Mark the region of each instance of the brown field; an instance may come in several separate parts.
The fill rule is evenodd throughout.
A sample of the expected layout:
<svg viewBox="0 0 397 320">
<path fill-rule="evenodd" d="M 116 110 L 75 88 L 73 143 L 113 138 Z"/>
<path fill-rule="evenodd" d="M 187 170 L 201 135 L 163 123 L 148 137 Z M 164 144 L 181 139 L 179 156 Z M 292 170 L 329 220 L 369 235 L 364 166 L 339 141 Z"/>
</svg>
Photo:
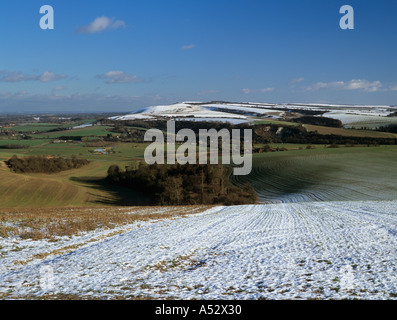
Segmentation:
<svg viewBox="0 0 397 320">
<path fill-rule="evenodd" d="M 83 232 L 92 231 L 98 229 L 112 229 L 121 226 L 131 224 L 138 221 L 143 221 L 176 218 L 205 211 L 213 206 L 196 205 L 196 206 L 145 207 L 124 207 L 102 208 L 40 208 L 18 209 L 0 209 L 0 237 L 6 238 L 10 236 L 35 240 L 46 239 L 55 240 L 57 237 L 78 235 Z"/>
<path fill-rule="evenodd" d="M 389 133 L 385 132 L 381 132 L 370 130 L 359 130 L 353 129 L 335 128 L 331 127 L 319 126 L 306 124 L 302 126 L 304 126 L 309 132 L 316 131 L 320 134 L 326 135 L 331 134 L 343 136 L 359 137 L 378 138 L 397 138 L 397 134 Z"/>
</svg>

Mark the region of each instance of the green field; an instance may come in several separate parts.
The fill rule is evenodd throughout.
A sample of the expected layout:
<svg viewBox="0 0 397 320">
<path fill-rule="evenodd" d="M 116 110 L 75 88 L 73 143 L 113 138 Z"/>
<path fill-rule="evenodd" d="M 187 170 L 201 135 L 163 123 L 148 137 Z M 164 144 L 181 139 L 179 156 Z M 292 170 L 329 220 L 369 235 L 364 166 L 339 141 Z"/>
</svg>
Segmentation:
<svg viewBox="0 0 397 320">
<path fill-rule="evenodd" d="M 107 126 L 90 126 L 92 127 L 88 127 L 68 130 L 53 132 L 51 132 L 39 134 L 34 135 L 35 138 L 55 138 L 63 136 L 86 136 L 84 137 L 93 136 L 105 136 L 110 133 L 111 134 L 116 134 L 111 132 L 107 130 L 113 127 Z"/>
<path fill-rule="evenodd" d="M 89 152 L 94 147 L 84 147 L 85 143 L 69 144 L 53 144 L 45 140 L 22 141 L 26 143 L 31 142 L 29 149 L 6 150 L 0 150 L 0 208 L 33 207 L 67 207 L 119 205 L 132 205 L 139 204 L 144 205 L 149 203 L 148 199 L 130 190 L 112 185 L 106 181 L 107 170 L 111 164 L 118 164 L 122 169 L 126 166 L 136 165 L 137 162 L 143 160 L 143 155 L 146 144 L 119 143 L 114 145 L 115 153 L 107 154 L 94 154 Z M 42 174 L 20 174 L 12 173 L 3 162 L 14 155 L 22 156 L 38 155 L 70 157 L 74 154 L 81 158 L 93 161 L 90 165 L 81 168 L 50 175 Z"/>
<path fill-rule="evenodd" d="M 15 126 L 18 130 L 27 132 L 33 129 L 39 133 L 31 135 L 33 139 L 24 139 L 20 136 L 11 138 L 4 136 L 0 140 L 0 145 L 20 145 L 28 147 L 21 149 L 0 149 L 0 208 L 19 207 L 47 207 L 148 204 L 148 200 L 130 190 L 110 185 L 105 179 L 109 165 L 116 164 L 123 169 L 127 166 L 137 167 L 139 161 L 143 161 L 144 151 L 148 144 L 140 143 L 110 142 L 97 142 L 110 133 L 110 126 L 96 126 L 48 133 L 40 132 L 59 124 L 27 124 Z M 257 191 L 260 202 L 332 201 L 337 200 L 361 200 L 394 199 L 397 193 L 397 170 L 393 170 L 397 156 L 397 146 L 363 147 L 349 147 L 329 148 L 325 145 L 313 145 L 313 149 L 307 149 L 308 144 L 296 144 L 281 143 L 269 145 L 273 148 L 284 148 L 289 151 L 253 154 L 253 170 L 249 176 L 232 176 L 232 181 L 236 184 L 250 183 Z M 36 174 L 13 174 L 3 162 L 14 155 L 21 157 L 32 155 L 57 156 L 69 159 L 73 154 L 79 158 L 90 160 L 91 164 L 85 167 L 52 175 Z M 361 130 L 353 130 L 305 125 L 309 131 L 317 131 L 321 134 L 333 134 L 380 138 L 396 138 L 395 134 Z M 90 137 L 94 140 L 61 143 L 51 143 L 59 136 L 79 136 Z M 286 125 L 291 123 L 263 119 L 263 123 Z M 109 148 L 109 154 L 103 154 L 97 150 L 103 146 Z"/>
<path fill-rule="evenodd" d="M 397 170 L 393 170 L 397 156 L 397 146 L 324 148 L 324 146 L 315 146 L 315 149 L 306 149 L 306 145 L 280 144 L 271 147 L 286 147 L 289 151 L 253 154 L 253 170 L 249 176 L 235 176 L 231 178 L 235 184 L 250 183 L 258 193 L 259 202 L 281 202 L 359 200 L 394 199 L 397 193 Z M 52 144 L 44 142 L 33 146 L 29 149 L 0 151 L 0 160 L 6 160 L 14 154 L 19 156 L 36 155 L 51 155 L 69 157 L 73 155 L 93 161 L 89 166 L 52 175 L 34 174 L 16 174 L 9 171 L 2 162 L 0 173 L 1 207 L 40 206 L 81 206 L 148 203 L 146 199 L 141 198 L 132 191 L 110 185 L 105 180 L 107 169 L 112 164 L 118 164 L 122 169 L 126 166 L 136 166 L 138 161 L 142 161 L 146 144 L 119 143 L 114 146 L 115 153 L 106 155 L 89 153 L 83 143 L 67 145 Z"/>
<path fill-rule="evenodd" d="M 253 155 L 253 170 L 249 176 L 234 176 L 232 180 L 235 184 L 250 183 L 258 193 L 259 202 L 285 202 L 318 201 L 368 200 L 395 199 L 397 192 L 397 172 L 395 168 L 397 156 L 397 146 L 382 146 L 381 147 L 327 148 L 319 148 L 311 150 L 301 150 L 259 154 Z"/>
</svg>

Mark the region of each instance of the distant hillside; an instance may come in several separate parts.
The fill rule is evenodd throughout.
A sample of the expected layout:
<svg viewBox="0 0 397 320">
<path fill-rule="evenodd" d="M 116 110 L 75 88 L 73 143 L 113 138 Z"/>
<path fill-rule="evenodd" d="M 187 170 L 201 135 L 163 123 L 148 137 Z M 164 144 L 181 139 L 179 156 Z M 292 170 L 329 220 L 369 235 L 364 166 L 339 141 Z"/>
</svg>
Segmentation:
<svg viewBox="0 0 397 320">
<path fill-rule="evenodd" d="M 347 105 L 325 104 L 286 104 L 225 102 L 221 101 L 214 101 L 210 102 L 185 102 L 168 105 L 164 105 L 148 107 L 127 115 L 117 116 L 108 118 L 114 120 L 136 120 L 140 119 L 151 120 L 178 119 L 202 121 L 219 121 L 235 123 L 249 122 L 266 119 L 279 120 L 292 120 L 300 118 L 303 120 L 308 120 L 307 116 L 314 116 L 319 119 L 325 117 L 329 119 L 324 123 L 329 124 L 334 121 L 331 126 L 338 127 L 342 126 L 360 129 L 376 129 L 382 126 L 397 124 L 397 117 L 393 116 L 397 111 L 396 106 L 368 105 Z M 325 122 L 311 118 L 309 124 L 319 124 Z"/>
</svg>

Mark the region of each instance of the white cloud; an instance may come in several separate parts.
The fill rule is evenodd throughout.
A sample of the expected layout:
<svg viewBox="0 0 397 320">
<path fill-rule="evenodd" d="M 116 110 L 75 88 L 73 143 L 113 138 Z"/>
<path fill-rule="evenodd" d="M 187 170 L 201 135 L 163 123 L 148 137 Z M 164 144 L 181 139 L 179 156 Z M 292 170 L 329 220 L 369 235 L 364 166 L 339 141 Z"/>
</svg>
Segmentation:
<svg viewBox="0 0 397 320">
<path fill-rule="evenodd" d="M 183 50 L 190 50 L 194 48 L 196 46 L 194 44 L 190 44 L 188 45 L 184 45 L 180 48 Z"/>
<path fill-rule="evenodd" d="M 47 71 L 37 77 L 37 81 L 38 80 L 42 82 L 50 82 L 58 80 L 67 78 L 67 76 L 63 74 L 56 74 L 53 72 L 49 72 Z"/>
<path fill-rule="evenodd" d="M 105 79 L 109 80 L 105 83 L 110 84 L 133 83 L 140 83 L 145 81 L 143 80 L 145 79 L 139 78 L 135 75 L 127 74 L 121 71 L 110 71 L 103 74 L 95 76 L 99 79 Z"/>
<path fill-rule="evenodd" d="M 76 31 L 79 33 L 85 33 L 90 34 L 102 32 L 108 29 L 115 29 L 124 28 L 126 27 L 126 23 L 124 21 L 118 20 L 115 21 L 114 18 L 109 18 L 105 16 L 102 16 L 97 18 L 89 24 L 84 26 L 78 27 Z"/>
<path fill-rule="evenodd" d="M 359 80 L 354 79 L 347 82 L 343 81 L 325 82 L 318 82 L 315 84 L 306 88 L 308 91 L 325 89 L 340 90 L 363 90 L 367 92 L 376 92 L 381 90 L 383 86 L 380 81 Z"/>
<path fill-rule="evenodd" d="M 293 78 L 290 82 L 290 84 L 294 84 L 303 82 L 304 80 L 304 78 L 302 77 L 294 79 Z"/>
<path fill-rule="evenodd" d="M 258 89 L 252 89 L 246 88 L 242 89 L 242 91 L 244 94 L 261 93 L 273 92 L 275 89 L 276 88 L 269 87 L 268 88 Z"/>
</svg>

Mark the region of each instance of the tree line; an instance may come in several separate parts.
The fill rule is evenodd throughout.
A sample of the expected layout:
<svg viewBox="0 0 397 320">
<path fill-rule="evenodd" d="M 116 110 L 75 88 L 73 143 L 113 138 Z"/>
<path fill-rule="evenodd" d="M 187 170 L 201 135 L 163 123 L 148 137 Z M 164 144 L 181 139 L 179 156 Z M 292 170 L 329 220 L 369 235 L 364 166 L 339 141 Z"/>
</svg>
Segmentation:
<svg viewBox="0 0 397 320">
<path fill-rule="evenodd" d="M 246 123 L 236 124 L 221 122 L 204 121 L 200 122 L 192 121 L 176 121 L 175 126 L 177 132 L 182 129 L 187 128 L 191 129 L 198 135 L 200 129 L 214 129 L 218 131 L 225 128 L 231 132 L 232 129 L 240 129 L 240 137 L 244 137 L 242 129 L 253 129 L 253 144 L 285 143 L 312 144 L 344 144 L 365 145 L 369 144 L 388 145 L 397 145 L 397 139 L 393 138 L 384 138 L 362 137 L 344 136 L 332 134 L 320 134 L 316 131 L 308 132 L 304 126 L 282 125 L 270 123 L 268 124 L 257 124 L 253 123 L 252 125 Z M 167 130 L 167 120 L 129 120 L 121 122 L 120 121 L 108 120 L 107 124 L 116 126 L 117 130 L 123 130 L 131 131 L 131 127 L 138 127 L 148 129 L 155 128 L 163 131 Z M 341 121 L 329 118 L 308 116 L 299 118 L 296 121 L 331 127 L 341 127 Z M 137 130 L 133 134 L 133 142 L 143 142 L 144 131 Z M 391 126 L 387 127 L 381 127 L 382 131 L 389 132 L 394 132 L 395 127 Z"/>
<path fill-rule="evenodd" d="M 11 144 L 8 144 L 4 145 L 0 145 L 0 149 L 26 149 L 30 147 L 27 145 Z"/>
<path fill-rule="evenodd" d="M 74 154 L 71 159 L 67 159 L 60 157 L 51 157 L 51 158 L 43 156 L 32 156 L 20 158 L 15 155 L 7 161 L 6 160 L 6 164 L 10 169 L 12 171 L 18 173 L 43 173 L 50 174 L 59 172 L 71 169 L 79 168 L 89 163 L 89 161 L 84 159 L 78 159 Z"/>
<path fill-rule="evenodd" d="M 302 117 L 291 119 L 291 121 L 303 124 L 331 127 L 338 128 L 342 128 L 343 124 L 341 120 L 330 118 L 324 117 L 306 116 L 302 116 Z"/>
</svg>

